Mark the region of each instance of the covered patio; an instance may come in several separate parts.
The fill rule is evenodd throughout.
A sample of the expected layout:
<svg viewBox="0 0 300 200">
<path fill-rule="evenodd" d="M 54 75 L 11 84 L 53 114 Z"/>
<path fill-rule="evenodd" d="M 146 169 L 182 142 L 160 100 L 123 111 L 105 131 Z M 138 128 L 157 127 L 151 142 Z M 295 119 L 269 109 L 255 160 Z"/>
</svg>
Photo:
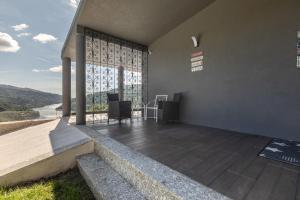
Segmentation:
<svg viewBox="0 0 300 200">
<path fill-rule="evenodd" d="M 299 14 L 300 1 L 296 0 L 281 1 L 277 0 L 231 0 L 227 1 L 215 0 L 154 0 L 150 1 L 146 0 L 81 0 L 62 51 L 63 75 L 63 116 L 71 116 L 71 63 L 76 61 L 76 117 L 75 124 L 83 129 L 90 128 L 97 131 L 91 135 L 99 145 L 95 147 L 96 156 L 92 156 L 82 159 L 83 170 L 91 162 L 99 163 L 101 159 L 111 167 L 136 189 L 148 198 L 159 199 L 154 192 L 158 186 L 161 190 L 159 196 L 168 199 L 186 199 L 192 193 L 194 199 L 206 199 L 197 192 L 204 192 L 208 200 L 214 197 L 252 200 L 277 199 L 300 199 L 299 167 L 258 156 L 274 138 L 295 142 L 300 141 L 300 100 L 299 85 L 300 33 Z M 143 107 L 158 95 L 171 97 L 178 93 L 182 94 L 179 112 L 179 123 L 157 123 L 152 119 L 143 120 Z M 109 106 L 107 93 L 118 95 L 117 101 L 129 101 L 134 120 L 119 120 L 120 124 L 112 122 L 108 125 Z M 160 178 L 150 166 L 157 166 L 162 175 L 165 170 L 169 176 Z M 178 177 L 187 188 L 188 193 L 180 189 L 180 182 L 173 184 Z M 292 160 L 300 162 L 298 152 L 294 151 Z M 147 178 L 149 190 L 144 191 L 143 178 Z M 143 160 L 150 164 L 144 174 Z M 91 180 L 94 176 L 87 167 L 87 172 Z M 195 193 L 191 192 L 196 184 L 199 190 Z M 268 151 L 279 152 L 281 150 L 272 148 Z M 286 146 L 285 142 L 278 145 Z M 129 153 L 122 153 L 122 149 Z"/>
<path fill-rule="evenodd" d="M 153 96 L 149 97 L 148 84 L 149 56 L 152 52 L 149 46 L 160 37 L 193 15 L 206 7 L 213 2 L 212 0 L 196 1 L 194 0 L 182 1 L 177 0 L 157 1 L 116 1 L 82 0 L 80 3 L 61 52 L 63 71 L 63 116 L 69 116 L 71 112 L 71 66 L 72 62 L 76 62 L 76 124 L 86 124 L 86 114 L 98 114 L 107 112 L 107 100 L 106 93 L 119 93 L 120 100 L 127 100 L 132 102 L 132 109 L 136 111 L 142 110 L 143 105 L 154 98 Z M 180 12 L 182 8 L 186 12 Z"/>
</svg>

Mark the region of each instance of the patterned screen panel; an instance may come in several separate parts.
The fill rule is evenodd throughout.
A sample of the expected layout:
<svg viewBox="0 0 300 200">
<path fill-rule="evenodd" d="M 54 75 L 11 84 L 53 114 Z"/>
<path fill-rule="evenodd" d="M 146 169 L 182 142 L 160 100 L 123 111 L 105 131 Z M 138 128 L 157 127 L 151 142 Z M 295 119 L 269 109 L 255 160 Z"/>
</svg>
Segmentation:
<svg viewBox="0 0 300 200">
<path fill-rule="evenodd" d="M 136 44 L 98 32 L 92 30 L 86 29 L 85 33 L 86 39 L 86 109 L 88 113 L 98 113 L 107 111 L 107 93 L 119 93 L 119 96 L 124 100 L 132 101 L 132 109 L 137 110 L 142 108 L 142 103 L 147 101 L 147 48 L 144 46 Z"/>
</svg>

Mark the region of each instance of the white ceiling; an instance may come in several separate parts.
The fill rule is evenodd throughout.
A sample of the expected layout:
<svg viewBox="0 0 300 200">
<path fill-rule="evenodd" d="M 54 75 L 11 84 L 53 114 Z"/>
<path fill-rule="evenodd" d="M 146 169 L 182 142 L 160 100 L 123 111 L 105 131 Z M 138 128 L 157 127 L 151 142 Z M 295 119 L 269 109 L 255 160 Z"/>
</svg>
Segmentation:
<svg viewBox="0 0 300 200">
<path fill-rule="evenodd" d="M 75 61 L 75 42 L 76 26 L 79 25 L 90 28 L 144 45 L 149 45 L 157 39 L 212 3 L 216 0 L 83 0 L 78 9 L 62 51 L 62 57 L 70 57 Z"/>
</svg>

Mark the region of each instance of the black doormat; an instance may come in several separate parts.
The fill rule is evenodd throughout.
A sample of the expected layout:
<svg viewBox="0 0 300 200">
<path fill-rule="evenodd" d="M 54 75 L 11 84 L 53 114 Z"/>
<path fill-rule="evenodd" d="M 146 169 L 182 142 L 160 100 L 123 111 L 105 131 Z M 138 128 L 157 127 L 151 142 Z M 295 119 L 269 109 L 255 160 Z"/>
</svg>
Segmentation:
<svg viewBox="0 0 300 200">
<path fill-rule="evenodd" d="M 290 141 L 279 139 L 273 139 L 259 154 L 259 156 L 279 161 L 291 164 L 298 166 L 300 166 L 300 142 Z"/>
</svg>

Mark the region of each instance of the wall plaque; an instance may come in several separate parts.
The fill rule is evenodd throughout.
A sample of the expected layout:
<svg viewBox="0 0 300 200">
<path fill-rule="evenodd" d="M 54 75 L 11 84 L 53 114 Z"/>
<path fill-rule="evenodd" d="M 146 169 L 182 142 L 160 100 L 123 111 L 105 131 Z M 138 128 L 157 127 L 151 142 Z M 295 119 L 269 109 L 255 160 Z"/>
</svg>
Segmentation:
<svg viewBox="0 0 300 200">
<path fill-rule="evenodd" d="M 191 56 L 191 72 L 194 72 L 203 70 L 203 60 L 204 58 L 203 51 L 199 51 L 199 52 L 192 53 Z"/>
</svg>

